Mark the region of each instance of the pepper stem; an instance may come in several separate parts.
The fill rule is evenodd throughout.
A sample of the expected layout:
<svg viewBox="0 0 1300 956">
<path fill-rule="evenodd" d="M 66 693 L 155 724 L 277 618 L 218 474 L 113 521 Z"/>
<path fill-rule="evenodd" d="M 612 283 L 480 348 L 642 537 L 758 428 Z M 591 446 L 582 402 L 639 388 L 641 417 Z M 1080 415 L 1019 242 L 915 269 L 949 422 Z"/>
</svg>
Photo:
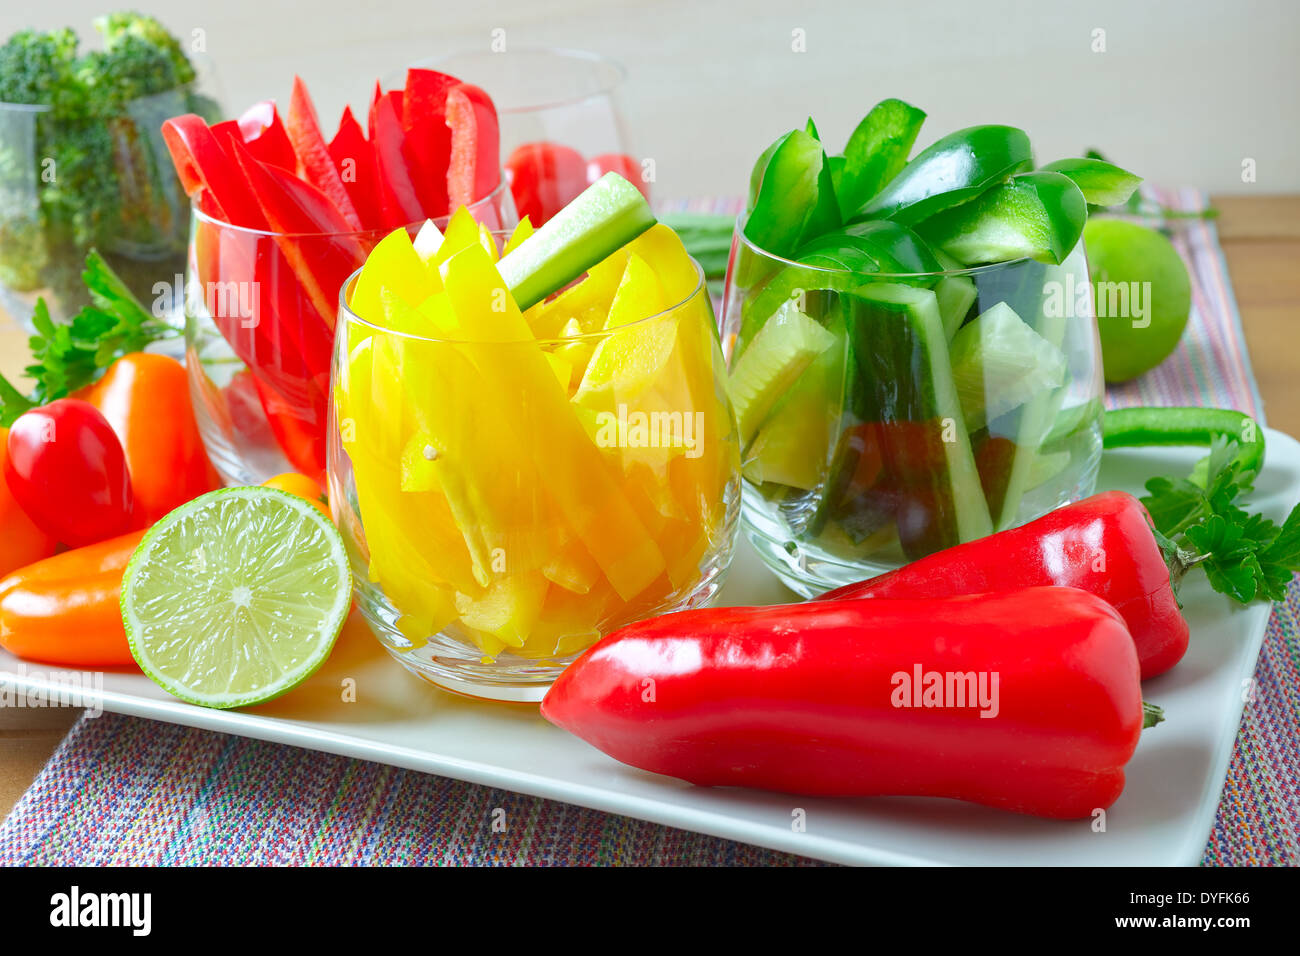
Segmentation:
<svg viewBox="0 0 1300 956">
<path fill-rule="evenodd" d="M 1143 723 L 1143 729 L 1152 727 L 1165 720 L 1163 709 L 1156 705 L 1143 701 L 1142 705 L 1144 718 Z"/>
</svg>

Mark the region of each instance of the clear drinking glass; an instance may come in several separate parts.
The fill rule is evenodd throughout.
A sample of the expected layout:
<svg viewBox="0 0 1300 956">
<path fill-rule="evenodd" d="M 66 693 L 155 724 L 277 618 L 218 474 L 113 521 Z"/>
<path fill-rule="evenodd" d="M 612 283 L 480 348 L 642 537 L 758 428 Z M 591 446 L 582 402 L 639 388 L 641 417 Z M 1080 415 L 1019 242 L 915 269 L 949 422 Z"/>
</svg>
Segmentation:
<svg viewBox="0 0 1300 956">
<path fill-rule="evenodd" d="M 1100 457 L 1103 382 L 1097 329 L 1082 242 L 1058 266 L 1025 260 L 931 274 L 854 273 L 801 265 L 773 255 L 748 242 L 738 222 L 724 303 L 724 342 L 742 444 L 743 528 L 765 562 L 787 585 L 805 597 L 874 575 L 947 547 L 1034 519 L 1065 502 L 1093 493 Z"/>
<path fill-rule="evenodd" d="M 285 234 L 234 226 L 194 209 L 185 289 L 187 362 L 192 402 L 208 454 L 225 481 L 232 484 L 255 484 L 281 473 L 296 471 L 323 482 L 326 468 L 328 387 L 338 294 L 348 276 L 362 265 L 373 246 L 391 230 L 385 228 L 337 234 Z M 515 218 L 508 191 L 503 184 L 467 208 L 474 219 L 494 230 L 513 225 Z M 434 221 L 445 228 L 450 216 Z"/>
<path fill-rule="evenodd" d="M 537 701 L 567 663 L 606 633 L 649 615 L 702 605 L 720 588 L 732 552 L 739 508 L 737 444 L 712 309 L 702 276 L 690 297 L 665 311 L 606 330 L 551 340 L 491 342 L 448 341 L 400 333 L 352 312 L 342 296 L 334 356 L 329 482 L 331 504 L 352 560 L 358 605 L 380 641 L 404 667 L 439 686 L 471 696 L 518 701 Z M 599 389 L 576 394 L 590 379 L 578 369 L 607 368 Z"/>
<path fill-rule="evenodd" d="M 164 120 L 181 113 L 200 112 L 215 122 L 222 111 L 209 92 L 213 81 L 204 78 L 190 85 L 130 101 L 112 118 L 69 118 L 56 115 L 49 107 L 0 103 L 0 304 L 29 329 L 36 299 L 41 296 L 55 322 L 66 320 L 90 302 L 81 278 L 88 249 L 96 248 L 139 299 L 162 316 L 180 321 L 179 276 L 183 273 L 189 228 L 189 203 L 172 166 L 160 129 Z"/>
<path fill-rule="evenodd" d="M 413 64 L 447 73 L 483 88 L 492 98 L 498 112 L 504 169 L 520 217 L 528 216 L 535 227 L 542 224 L 604 172 L 616 171 L 638 186 L 649 199 L 649 181 L 630 143 L 620 95 L 627 75 L 620 64 L 596 53 L 568 49 L 507 46 L 499 51 L 464 51 Z"/>
</svg>

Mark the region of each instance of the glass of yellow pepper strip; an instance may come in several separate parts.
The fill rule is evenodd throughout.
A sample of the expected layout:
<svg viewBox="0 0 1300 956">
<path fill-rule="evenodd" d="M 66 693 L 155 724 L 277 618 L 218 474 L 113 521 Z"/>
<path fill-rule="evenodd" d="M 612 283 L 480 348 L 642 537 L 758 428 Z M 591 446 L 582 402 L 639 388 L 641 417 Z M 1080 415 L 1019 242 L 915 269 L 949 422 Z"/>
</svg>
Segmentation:
<svg viewBox="0 0 1300 956">
<path fill-rule="evenodd" d="M 702 605 L 717 592 L 731 557 L 738 509 L 738 442 L 713 314 L 701 271 L 669 227 L 656 224 L 593 265 L 577 280 L 521 311 L 497 264 L 533 235 L 527 219 L 507 238 L 457 213 L 443 235 L 429 223 L 414 236 L 400 229 L 383 240 L 343 290 L 332 383 L 331 498 L 352 559 L 359 606 L 381 642 L 406 668 L 446 689 L 473 696 L 516 701 L 538 701 L 566 663 L 606 633 L 647 615 Z"/>
</svg>

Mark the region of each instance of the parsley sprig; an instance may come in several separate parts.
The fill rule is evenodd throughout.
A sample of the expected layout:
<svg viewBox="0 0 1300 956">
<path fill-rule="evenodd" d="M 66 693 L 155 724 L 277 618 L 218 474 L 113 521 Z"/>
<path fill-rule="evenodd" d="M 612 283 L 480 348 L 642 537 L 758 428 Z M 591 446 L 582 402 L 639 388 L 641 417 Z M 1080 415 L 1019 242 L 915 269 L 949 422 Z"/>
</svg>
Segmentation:
<svg viewBox="0 0 1300 956">
<path fill-rule="evenodd" d="M 72 393 L 96 380 L 105 369 L 123 355 L 141 350 L 151 342 L 176 335 L 176 330 L 151 314 L 93 248 L 88 255 L 82 276 L 91 300 L 68 324 L 55 324 L 43 299 L 37 299 L 32 320 L 35 334 L 28 340 L 34 361 L 24 370 L 35 382 L 32 392 L 26 395 L 0 375 L 0 427 L 7 427 L 24 412 Z"/>
<path fill-rule="evenodd" d="M 1259 599 L 1282 600 L 1293 574 L 1300 570 L 1300 504 L 1295 507 L 1281 525 L 1244 509 L 1239 502 L 1252 491 L 1256 472 L 1245 465 L 1238 442 L 1223 435 L 1212 440 L 1209 456 L 1199 461 L 1188 478 L 1154 478 L 1145 483 L 1148 494 L 1141 499 L 1151 516 L 1157 538 L 1169 564 L 1175 585 L 1194 567 L 1201 566 L 1213 588 L 1243 604 Z"/>
</svg>

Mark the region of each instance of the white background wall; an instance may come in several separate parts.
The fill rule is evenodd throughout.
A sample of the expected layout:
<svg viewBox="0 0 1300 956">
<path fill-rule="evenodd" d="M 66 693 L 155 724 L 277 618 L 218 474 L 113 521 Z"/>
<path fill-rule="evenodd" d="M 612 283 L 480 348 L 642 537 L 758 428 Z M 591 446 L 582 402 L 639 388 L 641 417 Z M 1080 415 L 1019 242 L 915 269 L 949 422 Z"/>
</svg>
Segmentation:
<svg viewBox="0 0 1300 956">
<path fill-rule="evenodd" d="M 153 12 L 181 33 L 200 27 L 219 71 L 228 108 L 237 112 L 251 101 L 272 95 L 286 102 L 293 72 L 307 79 L 329 133 L 344 102 L 364 103 L 374 79 L 419 58 L 488 45 L 493 28 L 505 28 L 508 45 L 560 45 L 598 50 L 624 62 L 631 75 L 623 97 L 640 154 L 656 158 L 660 197 L 741 191 L 752 160 L 770 140 L 814 114 L 825 141 L 838 147 L 870 105 L 887 95 L 905 98 L 931 113 L 923 143 L 955 127 L 998 121 L 1027 128 L 1043 162 L 1094 146 L 1153 181 L 1201 186 L 1213 191 L 1270 193 L 1300 190 L 1300 2 L 1293 0 L 892 0 L 692 2 L 688 0 L 505 0 L 497 3 L 456 0 L 118 0 Z M 90 20 L 115 0 L 6 0 L 0 10 L 0 33 L 26 26 L 72 25 L 90 34 Z M 1242 183 L 1242 160 L 1256 160 L 1257 183 Z M 805 30 L 807 52 L 792 52 L 792 30 Z M 1105 52 L 1092 52 L 1097 29 L 1105 31 Z"/>
</svg>

